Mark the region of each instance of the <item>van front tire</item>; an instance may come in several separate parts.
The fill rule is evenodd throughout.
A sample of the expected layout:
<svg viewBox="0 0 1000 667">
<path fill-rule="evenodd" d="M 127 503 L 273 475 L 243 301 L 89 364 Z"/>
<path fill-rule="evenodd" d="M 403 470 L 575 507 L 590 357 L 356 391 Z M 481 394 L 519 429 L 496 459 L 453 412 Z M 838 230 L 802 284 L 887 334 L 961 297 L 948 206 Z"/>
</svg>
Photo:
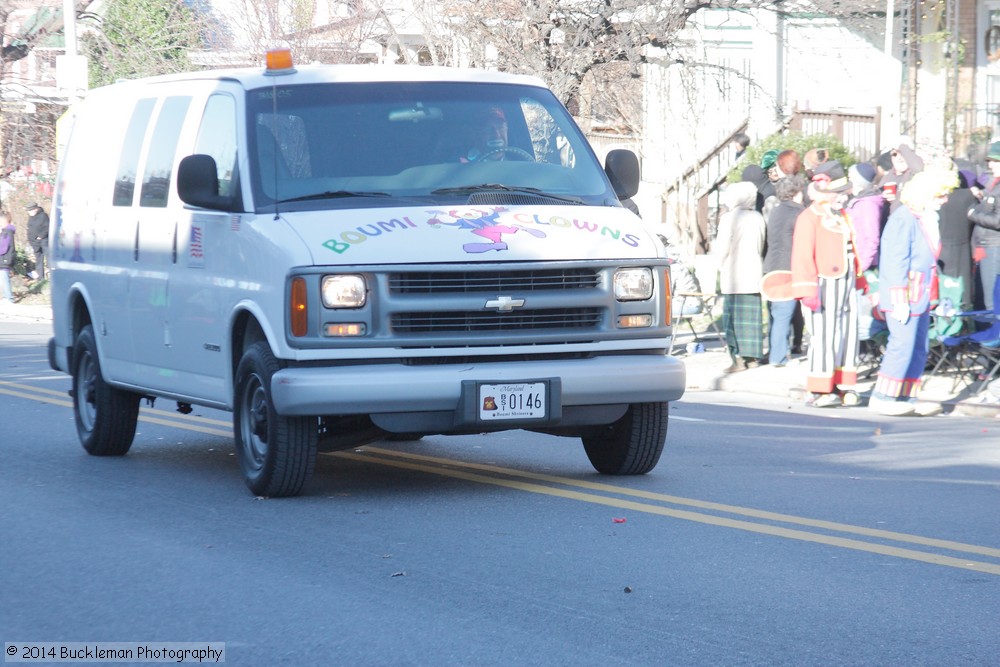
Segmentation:
<svg viewBox="0 0 1000 667">
<path fill-rule="evenodd" d="M 87 325 L 79 333 L 74 346 L 72 374 L 75 423 L 81 444 L 89 454 L 97 456 L 122 456 L 128 452 L 134 439 L 139 411 L 140 395 L 112 387 L 104 381 L 92 325 Z"/>
<path fill-rule="evenodd" d="M 272 353 L 266 342 L 256 342 L 247 348 L 238 366 L 235 381 L 234 430 L 237 454 L 247 486 L 256 496 L 283 497 L 298 495 L 311 475 L 317 457 L 318 429 L 317 419 L 309 417 L 283 417 L 275 411 L 270 392 L 271 378 L 282 366 Z"/>
<path fill-rule="evenodd" d="M 665 444 L 668 422 L 668 402 L 632 404 L 620 419 L 609 425 L 591 428 L 582 438 L 586 453 L 594 468 L 600 473 L 612 475 L 635 475 L 648 473 L 657 465 Z"/>
</svg>

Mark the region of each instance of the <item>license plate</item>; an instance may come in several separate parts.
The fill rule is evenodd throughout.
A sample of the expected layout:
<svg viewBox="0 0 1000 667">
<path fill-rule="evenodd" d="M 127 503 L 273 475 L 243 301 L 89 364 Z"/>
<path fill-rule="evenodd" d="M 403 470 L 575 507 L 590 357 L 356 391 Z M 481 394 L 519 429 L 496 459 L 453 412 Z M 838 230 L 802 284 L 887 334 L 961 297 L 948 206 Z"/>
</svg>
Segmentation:
<svg viewBox="0 0 1000 667">
<path fill-rule="evenodd" d="M 478 388 L 479 420 L 484 421 L 511 420 L 545 418 L 547 411 L 547 400 L 546 383 L 542 382 L 525 383 L 480 384 Z"/>
</svg>

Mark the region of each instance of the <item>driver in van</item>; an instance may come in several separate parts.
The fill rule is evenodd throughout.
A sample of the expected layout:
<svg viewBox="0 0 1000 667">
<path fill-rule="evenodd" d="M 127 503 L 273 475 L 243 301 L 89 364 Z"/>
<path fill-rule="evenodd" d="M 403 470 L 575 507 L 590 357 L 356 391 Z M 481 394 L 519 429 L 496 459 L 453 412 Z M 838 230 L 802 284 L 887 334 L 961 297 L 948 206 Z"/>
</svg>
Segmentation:
<svg viewBox="0 0 1000 667">
<path fill-rule="evenodd" d="M 508 129 L 506 118 L 502 109 L 497 106 L 492 106 L 478 112 L 472 126 L 472 145 L 467 152 L 459 160 L 464 163 L 485 160 L 503 160 L 507 151 Z"/>
</svg>

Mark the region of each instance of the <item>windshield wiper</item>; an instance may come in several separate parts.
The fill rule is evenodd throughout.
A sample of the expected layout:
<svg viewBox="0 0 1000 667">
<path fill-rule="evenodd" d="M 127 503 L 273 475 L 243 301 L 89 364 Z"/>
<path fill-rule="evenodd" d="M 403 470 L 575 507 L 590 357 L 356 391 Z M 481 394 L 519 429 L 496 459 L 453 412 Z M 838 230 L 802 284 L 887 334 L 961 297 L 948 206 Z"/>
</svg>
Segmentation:
<svg viewBox="0 0 1000 667">
<path fill-rule="evenodd" d="M 582 200 L 578 198 L 559 195 L 546 192 L 538 188 L 523 186 L 512 186 L 496 183 L 483 183 L 485 184 L 468 185 L 436 189 L 430 193 L 436 195 L 461 194 L 469 194 L 484 191 L 499 191 L 531 194 L 563 202 L 578 204 L 583 204 Z"/>
<path fill-rule="evenodd" d="M 285 203 L 325 199 L 333 199 L 354 197 L 359 198 L 375 198 L 394 197 L 389 193 L 373 191 L 369 192 L 365 191 L 356 191 L 338 190 L 336 191 L 329 191 L 284 199 L 281 200 L 277 203 Z"/>
</svg>

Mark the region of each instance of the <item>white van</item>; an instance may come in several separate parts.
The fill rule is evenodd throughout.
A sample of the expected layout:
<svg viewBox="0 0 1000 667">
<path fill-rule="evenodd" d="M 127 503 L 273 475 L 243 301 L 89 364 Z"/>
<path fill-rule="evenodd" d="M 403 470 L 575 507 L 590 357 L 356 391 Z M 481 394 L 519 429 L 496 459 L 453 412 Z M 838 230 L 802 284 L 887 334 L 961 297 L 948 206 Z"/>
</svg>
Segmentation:
<svg viewBox="0 0 1000 667">
<path fill-rule="evenodd" d="M 655 467 L 665 442 L 669 403 L 684 394 L 683 363 L 669 356 L 670 285 L 662 246 L 619 201 L 637 191 L 639 166 L 632 152 L 613 151 L 602 170 L 584 136 L 555 96 L 537 78 L 448 68 L 389 66 L 311 66 L 294 69 L 289 61 L 260 70 L 202 72 L 120 83 L 90 92 L 77 108 L 54 196 L 51 237 L 54 337 L 49 346 L 52 367 L 71 375 L 77 427 L 84 448 L 93 455 L 124 455 L 132 445 L 141 399 L 166 398 L 188 413 L 193 404 L 232 411 L 237 454 L 249 489 L 261 496 L 297 495 L 313 470 L 316 454 L 378 440 L 521 429 L 581 438 L 588 458 L 602 474 L 643 474 Z"/>
</svg>

